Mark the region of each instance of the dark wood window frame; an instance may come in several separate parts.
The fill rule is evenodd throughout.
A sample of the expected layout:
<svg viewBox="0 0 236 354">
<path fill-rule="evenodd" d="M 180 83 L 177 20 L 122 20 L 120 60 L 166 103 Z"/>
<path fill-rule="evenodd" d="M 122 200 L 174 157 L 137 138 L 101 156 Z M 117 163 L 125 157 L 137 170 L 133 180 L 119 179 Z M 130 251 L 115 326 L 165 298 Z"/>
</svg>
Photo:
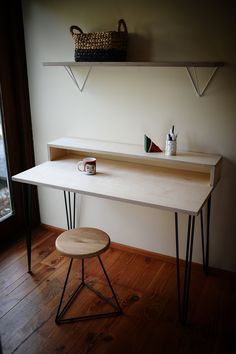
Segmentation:
<svg viewBox="0 0 236 354">
<path fill-rule="evenodd" d="M 24 37 L 23 21 L 21 1 L 13 1 L 9 2 L 5 2 L 5 11 L 1 11 L 0 20 L 0 74 L 1 96 L 3 111 L 3 127 L 7 144 L 8 163 L 11 176 L 35 165 L 34 157 L 32 131 L 28 84 Z M 18 183 L 11 183 L 14 213 L 11 217 L 0 223 L 1 237 L 1 241 L 5 242 L 10 241 L 18 237 L 25 224 L 25 219 L 23 201 L 23 187 Z M 39 215 L 37 192 L 36 188 L 33 189 L 32 217 L 33 225 L 39 224 L 40 220 Z"/>
</svg>

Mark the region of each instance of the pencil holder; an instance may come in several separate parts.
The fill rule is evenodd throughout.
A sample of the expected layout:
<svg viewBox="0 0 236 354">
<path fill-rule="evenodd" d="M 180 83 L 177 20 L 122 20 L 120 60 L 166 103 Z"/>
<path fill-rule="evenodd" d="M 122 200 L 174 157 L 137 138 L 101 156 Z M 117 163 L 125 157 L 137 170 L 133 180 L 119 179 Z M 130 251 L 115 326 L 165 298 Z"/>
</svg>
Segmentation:
<svg viewBox="0 0 236 354">
<path fill-rule="evenodd" d="M 171 156 L 175 156 L 176 154 L 177 147 L 177 143 L 176 139 L 175 141 L 166 140 L 165 155 Z"/>
</svg>

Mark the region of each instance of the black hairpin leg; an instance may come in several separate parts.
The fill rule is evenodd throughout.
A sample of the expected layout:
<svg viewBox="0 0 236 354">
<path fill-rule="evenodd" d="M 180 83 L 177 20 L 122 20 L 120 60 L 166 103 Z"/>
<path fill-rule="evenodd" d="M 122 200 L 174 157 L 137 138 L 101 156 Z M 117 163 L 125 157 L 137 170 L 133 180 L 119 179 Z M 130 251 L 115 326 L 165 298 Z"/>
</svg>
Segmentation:
<svg viewBox="0 0 236 354">
<path fill-rule="evenodd" d="M 178 227 L 178 215 L 179 214 L 175 213 L 175 226 L 176 244 L 176 266 L 177 284 L 177 289 L 178 305 L 178 309 L 179 319 L 181 322 L 181 316 L 182 318 L 181 311 L 181 298 L 180 281 L 180 272 L 179 255 L 179 244 Z"/>
<path fill-rule="evenodd" d="M 206 232 L 206 246 L 205 244 L 204 225 L 203 211 L 201 210 L 200 214 L 201 226 L 201 231 L 202 247 L 203 267 L 204 272 L 205 272 L 207 276 L 208 274 L 209 267 L 208 269 L 209 263 L 209 246 L 210 226 L 210 221 L 211 201 L 211 195 L 208 199 L 207 204 L 207 209 Z"/>
<path fill-rule="evenodd" d="M 176 259 L 177 281 L 177 290 L 178 302 L 179 318 L 182 324 L 185 324 L 187 321 L 188 312 L 189 294 L 190 286 L 191 272 L 192 256 L 194 236 L 195 224 L 195 216 L 189 215 L 188 222 L 187 238 L 186 251 L 186 255 L 184 275 L 183 290 L 183 295 L 181 300 L 180 272 L 179 251 L 179 244 L 178 221 L 178 215 L 176 211 L 175 216 L 175 224 L 176 246 Z"/>
<path fill-rule="evenodd" d="M 22 184 L 23 195 L 23 199 L 25 214 L 25 223 L 26 241 L 27 251 L 28 269 L 28 273 L 32 274 L 31 267 L 31 249 L 32 243 L 31 238 L 31 234 L 32 214 L 32 186 L 27 184 Z"/>
<path fill-rule="evenodd" d="M 208 274 L 209 268 L 209 245 L 210 229 L 210 221 L 211 205 L 211 195 L 208 199 L 207 206 L 207 233 L 206 250 L 205 267 L 206 274 Z"/>
<path fill-rule="evenodd" d="M 76 202 L 76 193 L 68 191 L 64 191 L 64 196 L 65 208 L 66 212 L 67 224 L 68 230 L 74 228 L 75 228 L 75 220 Z M 71 195 L 72 193 L 72 197 L 71 199 Z"/>
<path fill-rule="evenodd" d="M 206 271 L 206 267 L 205 250 L 205 244 L 204 229 L 203 212 L 203 211 L 201 208 L 200 215 L 201 228 L 201 232 L 202 248 L 202 256 L 203 268 L 204 272 Z"/>
</svg>

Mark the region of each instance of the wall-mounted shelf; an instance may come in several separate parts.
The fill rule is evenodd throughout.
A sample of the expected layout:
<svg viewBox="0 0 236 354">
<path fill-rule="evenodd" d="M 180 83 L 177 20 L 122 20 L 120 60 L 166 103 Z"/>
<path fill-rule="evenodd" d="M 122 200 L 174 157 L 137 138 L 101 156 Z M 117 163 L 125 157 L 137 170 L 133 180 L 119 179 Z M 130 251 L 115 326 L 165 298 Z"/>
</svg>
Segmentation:
<svg viewBox="0 0 236 354">
<path fill-rule="evenodd" d="M 173 61 L 143 62 L 139 61 L 135 62 L 130 62 L 127 61 L 123 62 L 44 62 L 43 65 L 46 66 L 63 66 L 66 70 L 69 75 L 81 92 L 85 85 L 92 68 L 96 66 L 119 67 L 173 67 L 186 68 L 194 88 L 199 97 L 203 96 L 214 76 L 218 68 L 224 66 L 224 62 L 192 61 Z M 212 69 L 209 74 L 208 80 L 204 83 L 203 87 L 199 84 L 197 74 L 197 68 L 207 68 Z M 80 85 L 76 77 L 74 70 L 76 67 L 80 67 L 87 68 L 82 84 Z"/>
</svg>

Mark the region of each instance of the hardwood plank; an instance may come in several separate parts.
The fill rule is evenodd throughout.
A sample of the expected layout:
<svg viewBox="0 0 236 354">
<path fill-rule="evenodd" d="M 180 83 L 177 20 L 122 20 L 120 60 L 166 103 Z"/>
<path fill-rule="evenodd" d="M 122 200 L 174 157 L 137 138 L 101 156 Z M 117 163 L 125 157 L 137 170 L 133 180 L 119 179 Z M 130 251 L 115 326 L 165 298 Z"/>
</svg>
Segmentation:
<svg viewBox="0 0 236 354">
<path fill-rule="evenodd" d="M 17 240 L 14 244 L 3 250 L 0 250 L 0 273 L 5 269 L 3 268 L 8 267 L 10 266 L 14 263 L 18 261 L 19 258 L 25 257 L 26 251 L 26 247 L 24 234 L 23 234 L 21 239 Z M 35 230 L 33 230 L 32 235 L 32 249 L 39 246 L 44 240 L 46 238 L 54 237 L 54 241 L 57 234 L 59 234 L 59 230 L 55 229 L 53 231 L 48 228 L 44 228 L 40 226 L 40 227 Z"/>
<path fill-rule="evenodd" d="M 0 291 L 1 291 L 11 285 L 16 281 L 22 276 L 24 275 L 27 268 L 27 263 L 26 250 L 15 253 L 15 258 L 10 261 L 9 265 L 4 265 L 0 272 Z M 33 239 L 32 254 L 32 268 L 39 262 L 52 252 L 55 248 L 55 243 L 56 235 L 49 232 L 46 236 L 46 241 L 42 242 L 43 241 L 38 241 Z"/>
<path fill-rule="evenodd" d="M 235 352 L 236 285 L 236 275 L 228 272 L 212 272 L 207 278 L 199 268 L 193 269 L 190 292 L 189 324 L 185 326 L 178 324 L 175 265 L 170 262 L 165 262 L 150 256 L 137 254 L 119 249 L 111 248 L 102 255 L 102 259 L 120 301 L 124 314 L 121 316 L 58 326 L 55 322 L 55 315 L 68 265 L 68 259 L 59 255 L 55 250 L 54 241 L 59 233 L 42 229 L 36 236 L 37 241 L 33 246 L 34 275 L 30 276 L 24 268 L 22 258 L 26 255 L 22 245 L 12 246 L 13 253 L 19 251 L 24 253 L 13 262 L 10 249 L 4 256 L 4 268 L 0 273 L 0 280 L 9 278 L 7 287 L 1 292 L 0 303 L 1 316 L 0 323 L 0 333 L 4 354 L 12 353 L 45 354 L 62 353 L 75 354 L 134 354 L 172 353 L 181 354 L 219 354 L 224 353 L 229 354 Z M 103 292 L 107 292 L 106 283 L 96 259 L 91 257 L 86 264 L 86 279 Z M 74 313 L 78 311 L 96 311 L 104 308 L 102 301 L 94 299 L 92 294 L 84 292 L 76 301 L 70 311 Z M 68 295 L 80 280 L 80 260 L 75 260 L 68 286 Z M 20 272 L 16 272 L 15 263 L 19 264 Z M 181 266 L 181 283 L 183 279 L 183 270 Z M 7 262 L 7 254 L 9 254 L 9 266 Z"/>
</svg>

